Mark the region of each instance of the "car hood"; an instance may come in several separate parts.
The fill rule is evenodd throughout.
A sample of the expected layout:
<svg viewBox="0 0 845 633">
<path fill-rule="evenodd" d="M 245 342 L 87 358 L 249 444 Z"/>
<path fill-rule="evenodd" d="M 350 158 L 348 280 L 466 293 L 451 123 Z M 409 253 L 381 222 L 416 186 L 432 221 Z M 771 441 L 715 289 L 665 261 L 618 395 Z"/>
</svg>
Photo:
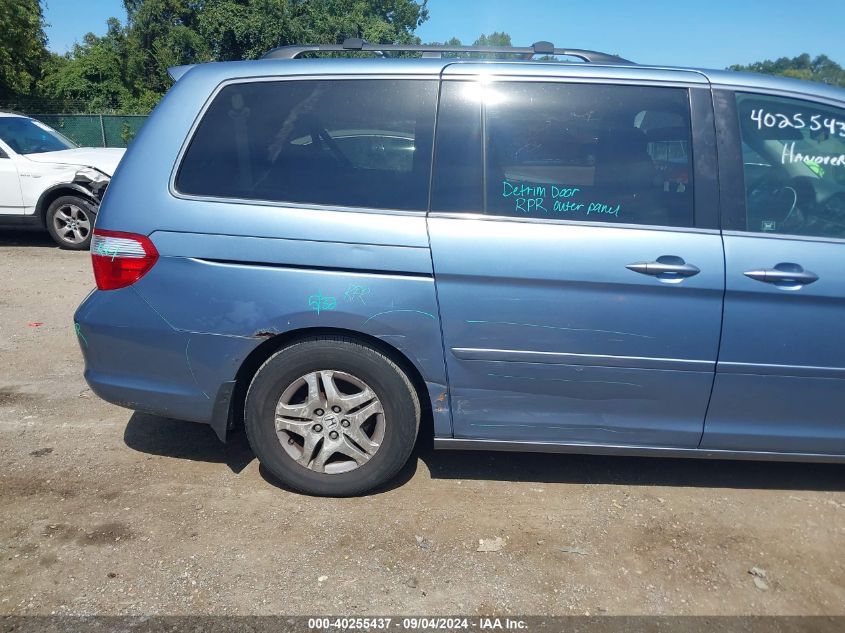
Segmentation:
<svg viewBox="0 0 845 633">
<path fill-rule="evenodd" d="M 83 167 L 92 167 L 108 175 L 112 176 L 125 152 L 125 148 L 76 148 L 66 150 L 29 154 L 25 155 L 26 159 L 41 163 L 76 165 Z"/>
</svg>

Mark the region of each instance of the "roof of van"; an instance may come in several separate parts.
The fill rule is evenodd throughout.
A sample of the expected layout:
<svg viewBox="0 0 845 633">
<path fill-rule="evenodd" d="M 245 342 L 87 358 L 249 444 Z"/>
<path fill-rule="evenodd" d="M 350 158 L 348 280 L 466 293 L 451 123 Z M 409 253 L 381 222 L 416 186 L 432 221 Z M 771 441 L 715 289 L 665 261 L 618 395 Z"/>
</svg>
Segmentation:
<svg viewBox="0 0 845 633">
<path fill-rule="evenodd" d="M 495 60 L 444 58 L 356 58 L 267 59 L 227 62 L 214 62 L 170 68 L 170 75 L 177 81 L 189 73 L 196 80 L 218 83 L 231 80 L 298 75 L 401 76 L 475 75 L 556 77 L 622 79 L 692 84 L 709 84 L 716 88 L 758 90 L 813 97 L 845 104 L 845 89 L 821 83 L 785 77 L 735 71 L 624 63 L 578 62 L 531 60 Z"/>
</svg>

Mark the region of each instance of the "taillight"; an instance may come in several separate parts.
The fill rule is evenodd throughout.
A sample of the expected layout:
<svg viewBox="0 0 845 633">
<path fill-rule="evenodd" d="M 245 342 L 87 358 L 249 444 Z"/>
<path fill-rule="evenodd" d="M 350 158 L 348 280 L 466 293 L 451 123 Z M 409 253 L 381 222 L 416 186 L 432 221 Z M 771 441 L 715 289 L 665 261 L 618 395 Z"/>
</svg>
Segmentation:
<svg viewBox="0 0 845 633">
<path fill-rule="evenodd" d="M 126 287 L 136 282 L 148 272 L 156 262 L 159 255 L 153 244 L 148 237 L 131 233 L 95 229 L 90 246 L 95 279 L 99 290 L 111 290 Z"/>
</svg>

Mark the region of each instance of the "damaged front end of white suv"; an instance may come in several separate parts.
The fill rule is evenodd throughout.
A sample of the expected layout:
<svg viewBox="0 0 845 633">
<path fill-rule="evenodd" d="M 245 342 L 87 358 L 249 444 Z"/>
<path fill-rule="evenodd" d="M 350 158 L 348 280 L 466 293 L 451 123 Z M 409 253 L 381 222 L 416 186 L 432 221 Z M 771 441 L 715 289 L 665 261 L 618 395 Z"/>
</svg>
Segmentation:
<svg viewBox="0 0 845 633">
<path fill-rule="evenodd" d="M 25 116 L 0 113 L 0 226 L 28 226 L 45 228 L 61 247 L 76 250 L 88 249 L 97 212 L 109 183 L 125 151 L 123 148 L 92 148 L 78 147 L 71 141 L 40 121 Z"/>
<path fill-rule="evenodd" d="M 84 167 L 76 171 L 72 182 L 85 190 L 99 205 L 112 176 L 92 167 Z"/>
</svg>

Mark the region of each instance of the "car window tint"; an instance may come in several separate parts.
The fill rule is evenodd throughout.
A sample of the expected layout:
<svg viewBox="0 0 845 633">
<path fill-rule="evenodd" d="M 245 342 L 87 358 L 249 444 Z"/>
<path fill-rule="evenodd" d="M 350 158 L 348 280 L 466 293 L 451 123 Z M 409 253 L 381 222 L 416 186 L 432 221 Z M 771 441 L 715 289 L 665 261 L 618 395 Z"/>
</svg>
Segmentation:
<svg viewBox="0 0 845 633">
<path fill-rule="evenodd" d="M 427 206 L 437 82 L 418 80 L 305 80 L 238 83 L 223 88 L 206 112 L 186 152 L 176 179 L 176 187 L 181 193 L 218 197 L 405 210 L 425 210 Z"/>
<path fill-rule="evenodd" d="M 36 120 L 18 116 L 0 117 L 0 138 L 18 154 L 32 154 L 65 150 L 75 148 L 75 144 L 48 126 Z"/>
<path fill-rule="evenodd" d="M 482 190 L 482 148 L 481 103 L 472 90 L 470 82 L 445 81 L 442 86 L 438 114 L 431 207 L 432 211 L 479 213 L 483 211 Z"/>
<path fill-rule="evenodd" d="M 740 93 L 736 97 L 743 151 L 743 170 L 746 198 L 746 227 L 747 231 L 835 238 L 845 238 L 845 110 L 796 99 Z"/>
<path fill-rule="evenodd" d="M 548 83 L 503 83 L 475 86 L 486 112 L 486 213 L 506 216 L 690 227 L 694 224 L 690 113 L 688 93 L 685 89 L 607 85 Z"/>
</svg>

